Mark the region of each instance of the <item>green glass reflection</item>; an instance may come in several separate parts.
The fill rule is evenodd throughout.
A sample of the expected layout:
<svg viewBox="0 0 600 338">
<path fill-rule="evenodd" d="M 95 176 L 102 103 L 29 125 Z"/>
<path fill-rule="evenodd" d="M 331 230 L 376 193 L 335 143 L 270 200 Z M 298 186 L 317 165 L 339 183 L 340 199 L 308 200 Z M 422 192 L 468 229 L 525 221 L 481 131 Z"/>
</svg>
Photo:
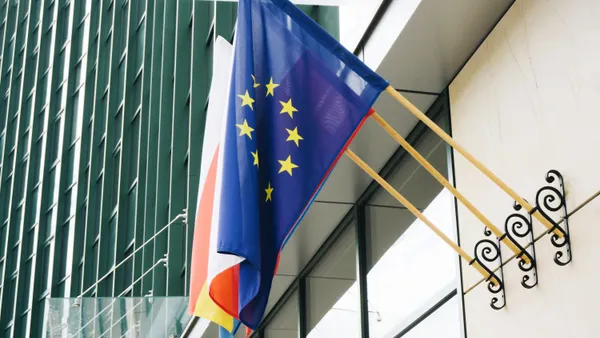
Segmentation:
<svg viewBox="0 0 600 338">
<path fill-rule="evenodd" d="M 45 324 L 47 337 L 149 337 L 180 337 L 190 318 L 187 308 L 188 302 L 188 297 L 122 297 L 118 298 L 49 298 L 46 302 L 47 315 Z"/>
</svg>

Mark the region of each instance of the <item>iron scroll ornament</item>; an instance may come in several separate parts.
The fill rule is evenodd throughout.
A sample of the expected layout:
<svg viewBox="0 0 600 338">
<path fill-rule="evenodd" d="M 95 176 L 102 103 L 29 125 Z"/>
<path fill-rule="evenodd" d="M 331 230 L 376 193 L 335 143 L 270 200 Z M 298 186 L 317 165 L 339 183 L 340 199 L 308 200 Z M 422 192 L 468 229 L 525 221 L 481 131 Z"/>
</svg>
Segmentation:
<svg viewBox="0 0 600 338">
<path fill-rule="evenodd" d="M 518 263 L 518 268 L 526 274 L 522 276 L 521 284 L 524 288 L 529 289 L 535 287 L 538 283 L 534 236 L 533 231 L 531 215 L 524 212 L 522 206 L 515 202 L 512 207 L 516 212 L 507 217 L 505 223 L 505 236 L 509 238 L 520 251 Z M 526 238 L 529 240 L 529 245 L 528 250 L 524 248 L 519 241 Z"/>
<path fill-rule="evenodd" d="M 536 195 L 536 206 L 531 210 L 531 214 L 538 212 L 550 222 L 554 226 L 547 232 L 550 236 L 550 240 L 553 246 L 559 250 L 555 254 L 554 261 L 557 265 L 562 266 L 569 264 L 572 260 L 571 244 L 567 209 L 566 204 L 564 184 L 563 176 L 556 170 L 550 170 L 546 175 L 545 181 L 549 184 L 539 189 Z M 559 223 L 554 221 L 549 214 L 562 211 L 565 228 L 562 228 Z M 555 230 L 562 234 L 562 237 L 555 233 Z M 558 184 L 560 188 L 557 188 L 552 184 Z"/>
<path fill-rule="evenodd" d="M 490 276 L 486 279 L 488 291 L 493 295 L 490 304 L 491 308 L 498 311 L 506 306 L 505 289 L 503 279 L 503 266 L 502 257 L 500 249 L 499 239 L 497 237 L 495 242 L 488 238 L 479 241 L 475 246 L 473 259 L 470 263 L 472 266 L 476 261 Z M 486 265 L 498 261 L 499 261 L 498 267 L 499 265 L 500 277 L 495 273 Z M 486 227 L 484 233 L 488 237 L 492 236 L 492 232 Z M 492 281 L 497 281 L 497 285 Z"/>
</svg>

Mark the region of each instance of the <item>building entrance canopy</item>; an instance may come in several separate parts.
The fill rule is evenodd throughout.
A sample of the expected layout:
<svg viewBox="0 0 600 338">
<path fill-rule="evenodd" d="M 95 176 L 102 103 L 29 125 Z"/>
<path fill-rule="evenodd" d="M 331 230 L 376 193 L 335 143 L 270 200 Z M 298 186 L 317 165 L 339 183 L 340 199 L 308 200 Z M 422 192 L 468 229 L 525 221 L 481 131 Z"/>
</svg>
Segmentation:
<svg viewBox="0 0 600 338">
<path fill-rule="evenodd" d="M 45 327 L 47 337 L 140 337 L 149 338 L 180 337 L 190 318 L 187 308 L 188 302 L 188 297 L 119 297 L 117 298 L 50 298 L 46 300 L 47 313 Z"/>
</svg>

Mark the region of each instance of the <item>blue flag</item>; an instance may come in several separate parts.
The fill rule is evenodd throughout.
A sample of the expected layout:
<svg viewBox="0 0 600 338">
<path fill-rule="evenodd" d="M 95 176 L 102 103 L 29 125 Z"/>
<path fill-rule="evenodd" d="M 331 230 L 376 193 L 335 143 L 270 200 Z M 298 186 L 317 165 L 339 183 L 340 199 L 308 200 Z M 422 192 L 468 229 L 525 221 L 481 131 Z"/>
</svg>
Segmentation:
<svg viewBox="0 0 600 338">
<path fill-rule="evenodd" d="M 211 297 L 222 308 L 251 329 L 256 329 L 264 314 L 280 251 L 310 205 L 329 174 L 355 134 L 368 116 L 371 106 L 388 83 L 370 69 L 288 0 L 240 0 L 239 5 L 233 68 L 224 136 L 222 143 L 222 185 L 218 221 L 218 252 L 239 256 L 243 262 L 232 268 L 227 278 L 215 278 L 211 287 Z"/>
<path fill-rule="evenodd" d="M 232 332 L 230 332 L 226 329 L 220 326 L 219 327 L 219 338 L 233 338 L 237 332 L 239 328 L 241 323 L 237 320 L 234 319 L 233 329 Z"/>
</svg>

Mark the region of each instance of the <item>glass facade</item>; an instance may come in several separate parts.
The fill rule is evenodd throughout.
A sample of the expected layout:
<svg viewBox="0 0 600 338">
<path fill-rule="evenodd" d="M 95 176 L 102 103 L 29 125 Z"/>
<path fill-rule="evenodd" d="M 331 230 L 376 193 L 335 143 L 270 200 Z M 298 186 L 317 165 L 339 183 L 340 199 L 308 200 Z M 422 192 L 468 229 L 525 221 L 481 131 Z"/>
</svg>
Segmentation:
<svg viewBox="0 0 600 338">
<path fill-rule="evenodd" d="M 49 317 L 53 304 L 65 309 L 80 303 L 66 303 L 83 294 L 86 305 L 73 327 L 81 326 L 85 318 L 95 318 L 92 326 L 84 328 L 83 335 L 108 329 L 114 337 L 142 331 L 138 322 L 161 312 L 167 301 L 153 304 L 142 297 L 172 297 L 180 303 L 165 308 L 177 311 L 177 333 L 185 324 L 183 306 L 188 287 L 193 226 L 186 223 L 195 213 L 205 113 L 207 109 L 214 41 L 217 35 L 233 41 L 237 4 L 187 0 L 0 0 L 0 337 L 41 337 L 56 330 Z M 253 337 L 386 337 L 461 336 L 461 309 L 456 255 L 404 209 L 379 189 L 369 189 L 372 193 L 353 207 L 312 261 L 267 316 Z M 387 178 L 451 237 L 455 239 L 454 200 L 419 169 L 409 155 L 400 153 L 389 161 Z M 408 139 L 444 174 L 451 174 L 447 146 L 419 124 Z M 335 36 L 340 36 L 337 8 L 309 6 L 302 8 Z M 448 125 L 448 94 L 441 95 L 428 113 L 441 125 Z M 128 311 L 140 306 L 147 314 L 133 318 Z M 110 314 L 102 313 L 105 304 L 110 304 Z M 53 323 L 63 323 L 72 319 L 57 318 Z M 210 328 L 204 337 L 216 337 Z"/>
<path fill-rule="evenodd" d="M 180 335 L 191 316 L 187 311 L 188 297 L 125 297 L 111 298 L 98 297 L 94 298 L 53 298 L 47 301 L 49 316 L 47 321 L 45 337 L 90 337 L 99 338 L 106 337 L 157 338 L 172 337 Z"/>
<path fill-rule="evenodd" d="M 214 39 L 218 35 L 233 40 L 236 4 L 189 0 L 0 0 L 0 337 L 43 337 L 49 330 L 49 299 L 85 297 L 123 297 L 124 301 L 150 295 L 176 297 L 185 296 L 189 286 L 188 266 L 190 261 L 193 226 L 186 223 L 195 214 L 205 114 L 207 109 Z M 338 26 L 335 11 L 309 6 L 304 9 L 315 18 L 327 18 L 333 28 Z M 109 327 L 120 321 L 115 309 Z M 113 332 L 113 336 L 127 334 L 124 328 Z"/>
<path fill-rule="evenodd" d="M 303 282 L 306 286 L 305 294 L 307 306 L 306 316 L 307 338 L 323 338 L 336 336 L 353 337 L 360 337 L 360 318 L 359 297 L 357 285 L 357 268 L 356 259 L 357 255 L 356 236 L 356 225 L 352 224 L 343 232 L 337 241 L 309 273 Z M 339 326 L 342 321 L 345 325 Z"/>
<path fill-rule="evenodd" d="M 462 303 L 460 293 L 459 257 L 424 224 L 398 203 L 376 184 L 354 206 L 316 255 L 266 317 L 254 337 L 296 338 L 355 337 L 391 338 L 404 337 L 463 337 Z M 382 169 L 385 178 L 405 196 L 450 238 L 457 240 L 457 229 L 454 197 L 439 184 L 407 153 L 400 148 Z M 448 146 L 420 122 L 406 139 L 444 175 L 452 181 L 452 158 Z M 443 92 L 437 99 L 427 113 L 437 124 L 449 129 L 449 105 L 447 92 Z"/>
</svg>

